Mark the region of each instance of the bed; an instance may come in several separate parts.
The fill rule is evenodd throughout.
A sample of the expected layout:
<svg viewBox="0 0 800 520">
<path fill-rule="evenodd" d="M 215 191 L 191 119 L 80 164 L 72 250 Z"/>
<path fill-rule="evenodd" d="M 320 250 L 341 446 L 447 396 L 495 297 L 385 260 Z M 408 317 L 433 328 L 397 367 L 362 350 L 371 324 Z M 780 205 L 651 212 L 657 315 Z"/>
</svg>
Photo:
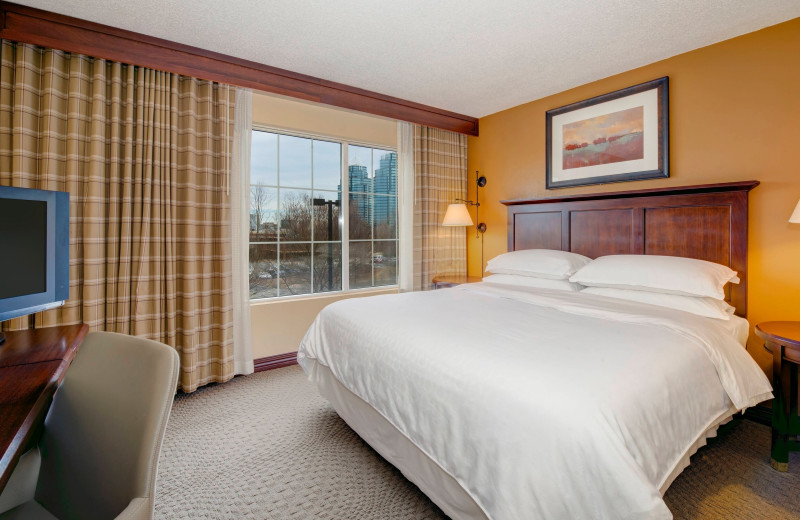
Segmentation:
<svg viewBox="0 0 800 520">
<path fill-rule="evenodd" d="M 672 518 L 661 496 L 690 459 L 731 415 L 772 396 L 768 380 L 747 353 L 746 290 L 747 193 L 757 184 L 752 182 L 509 202 L 509 250 L 542 248 L 578 252 L 590 257 L 623 253 L 683 256 L 725 264 L 738 272 L 741 280 L 726 296 L 739 315 L 726 322 L 599 296 L 481 283 L 422 293 L 407 293 L 341 301 L 324 308 L 310 328 L 298 351 L 298 362 L 341 417 L 376 450 L 454 519 L 591 518 Z"/>
</svg>

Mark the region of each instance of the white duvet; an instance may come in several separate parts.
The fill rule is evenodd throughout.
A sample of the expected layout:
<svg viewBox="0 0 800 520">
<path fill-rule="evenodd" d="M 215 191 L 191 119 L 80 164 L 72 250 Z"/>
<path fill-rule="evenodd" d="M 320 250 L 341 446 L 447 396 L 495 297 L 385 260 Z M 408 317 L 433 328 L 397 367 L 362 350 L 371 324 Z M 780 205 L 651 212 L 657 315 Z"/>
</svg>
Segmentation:
<svg viewBox="0 0 800 520">
<path fill-rule="evenodd" d="M 481 282 L 446 290 L 343 300 L 323 309 L 301 343 L 297 360 L 308 371 L 315 360 L 329 368 L 338 381 L 380 413 L 438 465 L 457 480 L 491 519 L 604 519 L 672 518 L 659 492 L 690 448 L 723 416 L 771 397 L 771 386 L 761 370 L 723 322 L 678 311 L 584 294 L 536 289 L 514 289 Z"/>
</svg>

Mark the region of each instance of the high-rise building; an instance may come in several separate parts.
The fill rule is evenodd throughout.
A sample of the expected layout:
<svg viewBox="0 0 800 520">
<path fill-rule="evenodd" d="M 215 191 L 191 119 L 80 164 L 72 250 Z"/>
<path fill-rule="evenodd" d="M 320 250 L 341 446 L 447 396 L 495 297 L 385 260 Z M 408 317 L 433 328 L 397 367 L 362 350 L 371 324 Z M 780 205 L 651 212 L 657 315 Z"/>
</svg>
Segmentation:
<svg viewBox="0 0 800 520">
<path fill-rule="evenodd" d="M 376 169 L 373 181 L 374 196 L 373 209 L 375 226 L 386 224 L 396 227 L 397 211 L 397 175 L 398 171 L 397 162 L 397 154 L 394 152 L 388 152 L 381 156 L 379 160 L 380 166 Z"/>
<path fill-rule="evenodd" d="M 372 193 L 373 182 L 373 178 L 369 176 L 367 166 L 359 165 L 350 165 L 348 169 L 348 175 L 349 179 L 348 183 L 350 192 L 357 193 L 363 193 L 368 196 L 358 198 L 358 205 L 357 210 L 359 215 L 366 223 L 370 223 L 371 205 L 371 198 L 368 194 Z"/>
</svg>

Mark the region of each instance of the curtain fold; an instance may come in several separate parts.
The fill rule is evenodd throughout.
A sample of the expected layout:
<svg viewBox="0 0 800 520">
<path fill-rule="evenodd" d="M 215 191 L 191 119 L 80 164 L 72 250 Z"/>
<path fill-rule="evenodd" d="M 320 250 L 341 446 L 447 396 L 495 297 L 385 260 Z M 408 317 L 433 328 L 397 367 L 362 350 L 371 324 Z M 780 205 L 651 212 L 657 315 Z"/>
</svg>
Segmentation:
<svg viewBox="0 0 800 520">
<path fill-rule="evenodd" d="M 414 138 L 414 124 L 398 120 L 398 192 L 399 196 L 398 259 L 398 283 L 400 292 L 414 291 L 414 231 L 415 187 Z"/>
<path fill-rule="evenodd" d="M 252 350 L 249 278 L 250 191 L 250 172 L 252 113 L 252 90 L 243 88 L 236 88 L 231 186 L 233 278 L 234 368 L 236 374 L 249 374 L 254 372 L 254 364 Z"/>
<path fill-rule="evenodd" d="M 414 290 L 429 290 L 433 277 L 440 275 L 465 275 L 467 270 L 466 245 L 466 229 L 462 227 L 445 227 L 441 225 L 448 206 L 458 198 L 465 199 L 467 194 L 467 135 L 418 125 L 414 125 L 415 200 L 414 213 Z"/>
<path fill-rule="evenodd" d="M 137 335 L 167 343 L 177 349 L 181 357 L 180 388 L 188 392 L 210 382 L 223 382 L 234 376 L 230 202 L 227 194 L 233 92 L 227 85 L 30 45 L 2 41 L 0 71 L 0 184 L 70 192 L 70 297 L 64 306 L 35 315 L 36 327 L 85 322 L 92 329 Z M 6 329 L 28 328 L 29 316 L 7 322 Z"/>
</svg>

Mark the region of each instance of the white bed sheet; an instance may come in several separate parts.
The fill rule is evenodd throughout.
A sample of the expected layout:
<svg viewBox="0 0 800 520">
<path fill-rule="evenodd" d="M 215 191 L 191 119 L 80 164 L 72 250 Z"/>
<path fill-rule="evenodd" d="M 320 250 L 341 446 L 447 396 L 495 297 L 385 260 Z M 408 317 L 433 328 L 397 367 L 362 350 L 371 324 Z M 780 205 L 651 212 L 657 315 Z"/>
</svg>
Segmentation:
<svg viewBox="0 0 800 520">
<path fill-rule="evenodd" d="M 490 519 L 521 518 L 672 518 L 660 494 L 712 426 L 736 409 L 751 406 L 772 396 L 766 377 L 725 326 L 687 313 L 578 293 L 507 288 L 485 284 L 470 284 L 447 290 L 344 300 L 322 310 L 302 342 L 297 359 L 308 372 L 316 362 L 326 366 L 341 384 L 372 407 L 462 486 Z"/>
</svg>

